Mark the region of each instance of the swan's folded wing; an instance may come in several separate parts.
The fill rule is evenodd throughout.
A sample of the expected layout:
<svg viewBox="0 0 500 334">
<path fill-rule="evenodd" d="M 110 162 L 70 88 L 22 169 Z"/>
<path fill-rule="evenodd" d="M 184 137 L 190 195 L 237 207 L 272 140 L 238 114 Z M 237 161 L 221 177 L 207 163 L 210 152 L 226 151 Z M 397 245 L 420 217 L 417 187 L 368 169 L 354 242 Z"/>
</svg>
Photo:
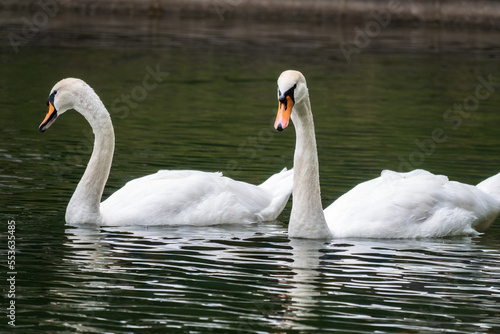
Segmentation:
<svg viewBox="0 0 500 334">
<path fill-rule="evenodd" d="M 357 236 L 362 237 L 388 238 L 438 237 L 450 235 L 469 234 L 474 234 L 473 227 L 491 219 L 498 210 L 498 203 L 490 196 L 473 186 L 461 183 L 449 181 L 446 176 L 436 175 L 426 171 L 418 170 L 407 173 L 398 173 L 390 171 L 384 171 L 380 177 L 360 184 L 342 196 L 325 210 L 325 216 L 330 227 L 336 236 L 343 237 Z"/>
<path fill-rule="evenodd" d="M 211 225 L 225 223 L 240 223 L 244 221 L 261 221 L 260 211 L 267 207 L 271 201 L 271 195 L 259 187 L 225 177 L 220 173 L 209 173 L 197 171 L 170 171 L 164 170 L 157 173 L 139 178 L 129 182 L 122 188 L 101 203 L 101 212 L 106 222 L 110 225 L 138 224 L 147 225 L 182 225 L 186 224 L 195 225 Z"/>
<path fill-rule="evenodd" d="M 132 180 L 126 183 L 122 189 L 125 189 L 125 187 L 134 187 L 144 185 L 148 182 L 167 181 L 172 181 L 186 179 L 197 176 L 202 177 L 222 177 L 222 173 L 218 172 L 211 173 L 191 170 L 159 170 L 157 173 L 148 175 L 138 178 Z"/>
</svg>

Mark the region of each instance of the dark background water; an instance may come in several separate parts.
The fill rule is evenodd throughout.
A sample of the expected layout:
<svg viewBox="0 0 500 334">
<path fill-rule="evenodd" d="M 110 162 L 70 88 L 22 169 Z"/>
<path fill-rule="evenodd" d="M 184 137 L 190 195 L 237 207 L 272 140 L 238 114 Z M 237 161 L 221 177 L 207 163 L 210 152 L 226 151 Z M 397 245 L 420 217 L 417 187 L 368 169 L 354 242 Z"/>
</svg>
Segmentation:
<svg viewBox="0 0 500 334">
<path fill-rule="evenodd" d="M 431 240 L 334 240 L 330 243 L 288 239 L 286 232 L 290 203 L 277 222 L 241 226 L 140 228 L 71 227 L 64 223 L 65 207 L 84 170 L 92 149 L 91 128 L 75 111 L 66 113 L 43 135 L 37 129 L 46 112 L 45 102 L 52 86 L 63 77 L 81 77 L 94 88 L 110 111 L 116 132 L 116 150 L 105 197 L 131 179 L 163 169 L 195 169 L 220 172 L 245 182 L 259 183 L 284 167 L 292 167 L 295 138 L 293 127 L 280 134 L 271 127 L 276 111 L 276 79 L 284 69 L 301 69 L 308 81 L 317 132 L 323 202 L 325 206 L 360 182 L 376 177 L 382 169 L 423 168 L 472 185 L 500 171 L 499 143 L 500 99 L 499 33 L 494 31 L 411 27 L 387 27 L 348 62 L 340 48 L 341 42 L 354 46 L 355 27 L 335 24 L 262 23 L 210 20 L 114 20 L 110 18 L 89 18 L 82 22 L 71 18 L 53 20 L 15 51 L 6 38 L 0 50 L 0 160 L 2 220 L 3 311 L 8 307 L 6 255 L 9 219 L 16 222 L 16 328 L 7 326 L 6 315 L 0 323 L 7 332 L 98 332 L 123 333 L 146 332 L 213 333 L 354 332 L 416 332 L 491 333 L 499 331 L 500 272 L 500 229 L 497 223 L 481 237 Z M 162 79 L 154 90 L 141 89 L 149 71 L 161 71 Z M 3 18 L 2 33 L 22 33 L 23 25 Z M 490 91 L 483 89 L 485 80 L 494 82 Z"/>
</svg>

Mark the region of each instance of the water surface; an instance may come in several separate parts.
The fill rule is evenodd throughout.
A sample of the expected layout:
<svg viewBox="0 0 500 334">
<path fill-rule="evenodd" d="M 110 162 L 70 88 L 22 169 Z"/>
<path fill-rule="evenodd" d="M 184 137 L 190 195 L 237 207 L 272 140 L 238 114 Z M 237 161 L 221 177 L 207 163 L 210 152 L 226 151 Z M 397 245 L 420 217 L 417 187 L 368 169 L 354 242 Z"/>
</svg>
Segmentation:
<svg viewBox="0 0 500 334">
<path fill-rule="evenodd" d="M 60 30 L 50 25 L 16 54 L 7 43 L 0 49 L 0 101 L 2 125 L 0 145 L 0 187 L 4 227 L 10 218 L 16 221 L 16 328 L 4 327 L 13 332 L 50 332 L 127 333 L 146 332 L 193 333 L 406 332 L 494 333 L 500 330 L 500 230 L 498 222 L 482 236 L 432 240 L 374 240 L 350 239 L 327 242 L 288 239 L 286 229 L 290 203 L 276 222 L 238 226 L 195 227 L 127 227 L 67 226 L 64 221 L 64 210 L 90 156 L 92 145 L 90 128 L 79 114 L 67 111 L 45 134 L 37 131 L 46 111 L 45 101 L 53 84 L 66 76 L 81 77 L 95 89 L 111 112 L 116 134 L 116 152 L 104 198 L 129 180 L 162 169 L 195 169 L 220 172 L 240 180 L 258 184 L 284 167 L 292 167 L 295 136 L 293 127 L 279 134 L 271 126 L 277 108 L 276 79 L 284 69 L 300 69 L 307 77 L 315 119 L 320 163 L 323 202 L 325 206 L 358 183 L 379 175 L 382 169 L 424 168 L 459 181 L 475 184 L 499 171 L 500 122 L 498 85 L 466 113 L 448 112 L 472 100 L 482 79 L 499 82 L 498 35 L 488 33 L 401 29 L 387 30 L 349 64 L 338 49 L 339 39 L 352 40 L 351 27 L 290 25 L 284 34 L 277 33 L 276 26 L 257 25 L 253 31 L 236 22 L 195 21 L 183 26 L 165 20 L 135 29 L 108 20 Z M 156 88 L 138 96 L 145 77 L 151 70 L 164 73 Z M 21 29 L 14 23 L 6 22 L 3 29 Z M 6 246 L 7 226 L 1 241 Z"/>
</svg>

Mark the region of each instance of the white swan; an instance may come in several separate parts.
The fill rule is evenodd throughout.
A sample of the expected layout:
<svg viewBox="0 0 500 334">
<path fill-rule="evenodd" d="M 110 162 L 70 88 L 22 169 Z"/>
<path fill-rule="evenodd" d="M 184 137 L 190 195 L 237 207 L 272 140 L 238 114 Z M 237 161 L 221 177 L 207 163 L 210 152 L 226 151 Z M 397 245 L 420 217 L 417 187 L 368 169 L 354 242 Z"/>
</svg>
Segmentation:
<svg viewBox="0 0 500 334">
<path fill-rule="evenodd" d="M 378 238 L 404 238 L 441 237 L 459 235 L 475 235 L 489 227 L 500 213 L 500 173 L 475 186 L 449 181 L 446 176 L 436 175 L 423 170 L 401 173 L 385 170 L 380 177 L 360 184 L 342 196 L 323 211 L 321 204 L 318 161 L 313 119 L 306 80 L 300 72 L 290 70 L 282 73 L 278 80 L 278 90 L 279 108 L 274 128 L 281 131 L 287 128 L 290 116 L 296 128 L 296 145 L 294 159 L 293 202 L 289 225 L 289 236 L 304 238 L 338 238 L 355 237 Z"/>
<path fill-rule="evenodd" d="M 66 212 L 66 221 L 71 224 L 98 223 L 105 225 L 177 225 L 181 224 L 200 225 L 267 221 L 276 219 L 285 206 L 292 189 L 293 172 L 284 170 L 272 176 L 262 184 L 257 186 L 223 177 L 221 173 L 182 170 L 176 171 L 161 170 L 154 174 L 131 181 L 101 203 L 102 192 L 109 175 L 114 149 L 114 133 L 110 115 L 93 89 L 82 80 L 73 78 L 60 80 L 52 89 L 47 102 L 49 110 L 39 129 L 42 133 L 48 129 L 59 116 L 69 109 L 74 109 L 83 115 L 90 124 L 95 136 L 94 149 L 84 174 L 68 204 Z"/>
</svg>

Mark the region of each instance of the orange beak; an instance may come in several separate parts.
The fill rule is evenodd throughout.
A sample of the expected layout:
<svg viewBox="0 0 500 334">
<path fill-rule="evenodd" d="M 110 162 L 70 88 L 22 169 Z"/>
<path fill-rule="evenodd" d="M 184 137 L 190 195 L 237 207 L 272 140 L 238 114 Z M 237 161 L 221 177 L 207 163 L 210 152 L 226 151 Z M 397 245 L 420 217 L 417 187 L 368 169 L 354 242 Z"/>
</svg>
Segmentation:
<svg viewBox="0 0 500 334">
<path fill-rule="evenodd" d="M 46 131 L 50 126 L 56 119 L 57 117 L 57 112 L 55 108 L 52 103 L 53 102 L 48 101 L 49 108 L 48 112 L 39 127 L 39 131 L 42 132 Z"/>
<path fill-rule="evenodd" d="M 277 116 L 274 125 L 275 129 L 279 131 L 283 131 L 289 124 L 289 122 L 292 110 L 294 104 L 292 99 L 290 96 L 286 96 L 286 98 L 285 102 L 279 102 L 279 106 Z"/>
</svg>

